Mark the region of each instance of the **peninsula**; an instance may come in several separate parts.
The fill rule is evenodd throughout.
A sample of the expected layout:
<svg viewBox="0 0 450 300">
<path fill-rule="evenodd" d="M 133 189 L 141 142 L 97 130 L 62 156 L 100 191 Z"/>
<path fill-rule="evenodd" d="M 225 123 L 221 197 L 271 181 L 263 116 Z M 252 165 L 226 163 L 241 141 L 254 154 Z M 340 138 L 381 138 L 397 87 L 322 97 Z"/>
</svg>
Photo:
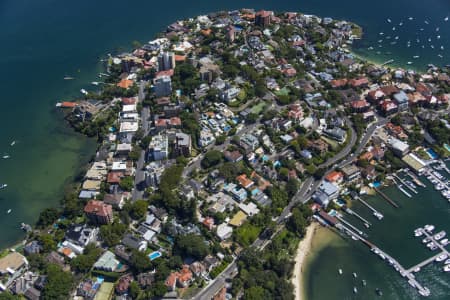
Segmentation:
<svg viewBox="0 0 450 300">
<path fill-rule="evenodd" d="M 363 242 L 374 251 L 382 251 L 340 220 L 339 214 L 349 210 L 361 191 L 372 191 L 373 183 L 396 179 L 390 176 L 396 170 L 409 168 L 415 173 L 427 172 L 436 177 L 430 168 L 438 156 L 448 157 L 450 153 L 449 102 L 450 84 L 449 69 L 431 66 L 426 74 L 374 64 L 355 57 L 350 48 L 353 41 L 362 37 L 362 29 L 353 23 L 291 12 L 243 10 L 213 13 L 175 22 L 150 42 L 134 45 L 133 52 L 107 56 L 104 70 L 90 88 L 81 89 L 81 98 L 57 103 L 75 130 L 98 139 L 98 150 L 80 183 L 65 196 L 62 207 L 43 210 L 34 229 L 23 223 L 28 236 L 24 246 L 14 251 L 5 251 L 0 257 L 0 288 L 7 299 L 113 299 L 215 299 L 295 299 L 293 283 L 294 259 L 305 257 L 296 249 L 311 222 L 333 227 Z M 441 178 L 442 190 L 450 192 L 450 185 Z M 426 294 L 427 290 L 414 280 L 418 292 Z"/>
</svg>

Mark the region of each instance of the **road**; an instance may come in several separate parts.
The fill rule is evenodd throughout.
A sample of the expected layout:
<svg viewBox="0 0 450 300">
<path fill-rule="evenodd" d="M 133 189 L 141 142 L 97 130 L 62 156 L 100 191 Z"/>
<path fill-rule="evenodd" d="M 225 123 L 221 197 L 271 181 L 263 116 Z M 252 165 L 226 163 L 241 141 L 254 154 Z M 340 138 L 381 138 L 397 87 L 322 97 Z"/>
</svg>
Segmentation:
<svg viewBox="0 0 450 300">
<path fill-rule="evenodd" d="M 132 202 L 143 198 L 145 190 L 144 182 L 145 178 L 145 172 L 144 170 L 146 149 L 143 149 L 137 162 L 136 166 L 136 170 L 134 188 L 132 194 Z M 142 127 L 144 135 L 142 136 L 147 136 L 149 132 L 150 126 L 149 118 L 150 116 L 150 111 L 148 107 L 143 107 L 141 113 L 141 117 Z M 138 102 L 141 103 L 145 98 L 145 89 L 146 81 L 141 81 L 139 84 Z"/>
</svg>

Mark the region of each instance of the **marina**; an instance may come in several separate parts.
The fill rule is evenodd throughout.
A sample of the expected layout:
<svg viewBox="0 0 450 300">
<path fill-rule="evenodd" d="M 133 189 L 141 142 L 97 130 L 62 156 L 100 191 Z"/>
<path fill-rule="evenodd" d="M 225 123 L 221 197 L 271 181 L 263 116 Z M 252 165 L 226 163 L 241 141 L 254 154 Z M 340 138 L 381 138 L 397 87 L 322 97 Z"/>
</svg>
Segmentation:
<svg viewBox="0 0 450 300">
<path fill-rule="evenodd" d="M 384 216 L 374 208 L 365 201 L 358 196 L 355 195 L 354 198 L 359 201 L 365 206 L 370 209 L 375 217 L 379 220 L 383 219 Z"/>
</svg>

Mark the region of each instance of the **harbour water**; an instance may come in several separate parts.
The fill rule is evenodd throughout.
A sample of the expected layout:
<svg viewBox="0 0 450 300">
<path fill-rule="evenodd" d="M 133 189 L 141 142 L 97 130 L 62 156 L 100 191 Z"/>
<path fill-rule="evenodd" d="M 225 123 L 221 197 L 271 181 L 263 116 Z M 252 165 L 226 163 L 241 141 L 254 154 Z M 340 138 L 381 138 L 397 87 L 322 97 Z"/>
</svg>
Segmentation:
<svg viewBox="0 0 450 300">
<path fill-rule="evenodd" d="M 305 279 L 304 283 L 306 299 L 373 299 L 378 298 L 374 289 L 379 288 L 383 293 L 383 299 L 418 299 L 422 297 L 410 286 L 404 278 L 384 261 L 372 253 L 369 248 L 361 243 L 348 238 L 344 238 L 328 230 L 324 235 L 329 242 L 319 247 L 314 256 L 310 258 L 305 269 Z M 373 217 L 368 209 L 359 202 L 355 202 L 352 209 L 373 223 L 370 229 L 365 228 L 359 220 L 347 214 L 344 218 L 367 234 L 367 239 L 401 263 L 404 267 L 409 268 L 430 257 L 436 255 L 438 251 L 429 251 L 421 241 L 423 237 L 414 237 L 414 230 L 427 224 L 432 224 L 436 227 L 435 232 L 442 230 L 450 233 L 450 211 L 448 201 L 442 197 L 425 177 L 421 180 L 427 184 L 426 188 L 417 188 L 418 193 L 409 198 L 397 188 L 393 186 L 383 189 L 384 193 L 401 207 L 395 208 L 379 196 L 365 196 L 365 200 L 385 216 L 380 222 Z M 414 275 L 419 282 L 430 289 L 432 295 L 427 299 L 447 299 L 450 292 L 449 274 L 442 271 L 443 264 L 433 262 Z M 362 278 L 366 280 L 367 286 L 363 287 L 361 283 Z M 355 285 L 359 291 L 356 295 L 352 290 Z M 340 267 L 343 271 L 343 275 L 337 274 Z M 358 274 L 356 280 L 352 275 L 353 271 Z M 319 235 L 316 239 L 324 239 Z"/>
<path fill-rule="evenodd" d="M 381 31 L 387 32 L 394 25 L 386 23 L 387 17 L 398 24 L 410 15 L 422 23 L 426 17 L 430 24 L 427 33 L 431 36 L 431 30 L 440 27 L 441 43 L 446 49 L 450 49 L 450 26 L 441 23 L 450 12 L 450 3 L 445 0 L 422 1 L 418 0 L 381 0 L 369 3 L 355 0 L 337 1 L 326 0 L 282 1 L 265 0 L 193 1 L 173 0 L 169 3 L 152 1 L 136 0 L 130 3 L 116 0 L 74 1 L 43 0 L 37 1 L 15 0 L 0 0 L 0 60 L 2 93 L 0 97 L 0 152 L 10 154 L 10 159 L 0 160 L 0 184 L 7 183 L 8 187 L 0 191 L 0 248 L 7 247 L 24 236 L 19 229 L 20 222 L 33 223 L 43 208 L 58 205 L 62 195 L 64 185 L 75 176 L 80 165 L 88 161 L 95 151 L 95 141 L 74 134 L 64 123 L 54 108 L 55 102 L 79 96 L 80 87 L 90 89 L 88 83 L 96 80 L 96 74 L 102 69 L 98 59 L 108 53 L 129 49 L 133 40 L 145 42 L 175 20 L 214 11 L 236 9 L 243 7 L 263 8 L 279 11 L 298 11 L 354 21 L 364 27 L 364 39 L 355 45 L 355 51 L 362 56 L 381 62 L 391 58 L 404 65 L 415 53 L 403 43 L 413 37 L 417 25 L 399 35 L 402 43 L 383 47 L 384 54 L 379 55 L 367 49 L 377 43 Z M 412 264 L 426 254 L 410 237 L 414 226 L 432 221 L 443 226 L 448 215 L 448 205 L 431 191 L 413 199 L 403 199 L 399 191 L 389 190 L 395 197 L 399 197 L 403 207 L 401 211 L 394 210 L 379 200 L 371 199 L 386 215 L 386 220 L 378 224 L 370 233 L 376 240 L 381 236 L 390 236 L 378 245 L 397 257 L 407 247 L 417 247 L 398 259 Z M 351 286 L 336 281 L 335 276 L 337 263 L 342 261 L 344 270 L 353 269 L 359 273 L 366 269 L 368 285 L 372 285 L 378 280 L 386 286 L 386 292 L 404 284 L 392 270 L 381 264 L 361 246 L 348 243 L 336 247 L 332 244 L 319 253 L 320 260 L 313 262 L 315 272 L 310 279 L 311 296 L 306 299 L 337 299 L 331 294 L 328 298 L 321 294 L 340 290 L 351 298 Z M 412 65 L 420 69 L 429 63 L 448 64 L 450 55 L 439 58 L 436 51 L 428 47 L 420 51 L 420 58 Z M 399 288 L 398 297 L 389 299 L 409 299 L 415 295 L 405 294 Z M 73 76 L 74 80 L 62 80 L 65 75 Z M 318 290 L 318 286 L 323 284 L 331 288 Z M 399 231 L 390 230 L 394 224 L 399 226 Z M 419 276 L 427 276 L 427 268 Z M 9 146 L 13 140 L 17 141 L 14 147 Z"/>
</svg>

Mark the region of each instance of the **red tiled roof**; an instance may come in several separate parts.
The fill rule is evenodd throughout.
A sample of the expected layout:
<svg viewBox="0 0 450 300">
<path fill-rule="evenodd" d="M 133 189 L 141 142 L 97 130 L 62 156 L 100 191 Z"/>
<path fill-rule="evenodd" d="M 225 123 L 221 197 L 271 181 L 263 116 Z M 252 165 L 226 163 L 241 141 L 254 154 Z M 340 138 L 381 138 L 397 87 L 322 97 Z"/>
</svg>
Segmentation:
<svg viewBox="0 0 450 300">
<path fill-rule="evenodd" d="M 116 85 L 119 87 L 126 89 L 130 88 L 134 84 L 133 80 L 123 79 Z"/>
<path fill-rule="evenodd" d="M 113 212 L 112 210 L 112 206 L 104 203 L 105 202 L 94 200 L 90 200 L 86 205 L 84 208 L 84 212 L 88 214 L 94 214 L 100 216 L 111 216 Z"/>
<path fill-rule="evenodd" d="M 111 184 L 119 184 L 121 180 L 122 176 L 123 178 L 124 176 L 123 172 L 109 172 L 107 178 L 107 182 Z"/>
<path fill-rule="evenodd" d="M 174 75 L 174 71 L 173 69 L 169 69 L 171 70 L 160 71 L 155 74 L 155 78 L 158 78 L 164 76 L 168 76 L 170 77 Z"/>
</svg>

